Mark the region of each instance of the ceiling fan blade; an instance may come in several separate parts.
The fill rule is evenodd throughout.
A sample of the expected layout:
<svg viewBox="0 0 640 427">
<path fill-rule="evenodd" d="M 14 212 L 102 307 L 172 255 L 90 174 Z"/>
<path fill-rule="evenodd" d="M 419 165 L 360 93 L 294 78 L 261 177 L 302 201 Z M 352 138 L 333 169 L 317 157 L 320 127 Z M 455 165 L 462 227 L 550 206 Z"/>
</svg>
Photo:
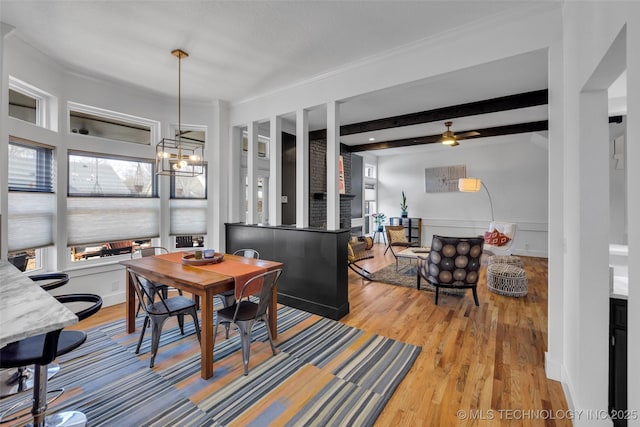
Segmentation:
<svg viewBox="0 0 640 427">
<path fill-rule="evenodd" d="M 476 131 L 467 131 L 465 132 L 455 133 L 457 139 L 466 139 L 476 137 L 480 135 L 480 133 Z"/>
</svg>

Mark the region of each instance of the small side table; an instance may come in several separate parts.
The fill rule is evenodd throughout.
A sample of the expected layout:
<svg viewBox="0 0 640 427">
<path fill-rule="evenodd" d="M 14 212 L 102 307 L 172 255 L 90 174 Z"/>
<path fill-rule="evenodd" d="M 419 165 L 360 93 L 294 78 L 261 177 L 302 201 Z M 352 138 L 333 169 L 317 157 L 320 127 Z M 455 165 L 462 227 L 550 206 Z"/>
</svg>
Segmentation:
<svg viewBox="0 0 640 427">
<path fill-rule="evenodd" d="M 387 244 L 386 233 L 383 231 L 378 231 L 380 230 L 376 228 L 376 230 L 373 235 L 373 240 L 375 244 L 377 240 L 378 243 L 380 243 L 380 237 L 381 235 L 384 242 L 386 246 Z"/>
</svg>

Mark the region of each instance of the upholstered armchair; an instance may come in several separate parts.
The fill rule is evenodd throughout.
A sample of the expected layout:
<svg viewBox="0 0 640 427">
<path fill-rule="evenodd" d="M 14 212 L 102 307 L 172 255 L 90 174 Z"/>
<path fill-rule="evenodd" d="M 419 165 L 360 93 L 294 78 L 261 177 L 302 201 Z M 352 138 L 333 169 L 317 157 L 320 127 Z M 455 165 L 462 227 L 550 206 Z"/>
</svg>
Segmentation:
<svg viewBox="0 0 640 427">
<path fill-rule="evenodd" d="M 385 231 L 387 235 L 387 239 L 388 245 L 386 249 L 384 255 L 389 249 L 396 260 L 396 271 L 398 271 L 399 263 L 398 264 L 399 259 L 396 253 L 410 247 L 416 247 L 420 245 L 416 242 L 412 243 L 407 240 L 405 228 L 403 225 L 394 226 L 389 225 L 385 227 Z"/>
<path fill-rule="evenodd" d="M 438 305 L 439 288 L 458 289 L 472 289 L 475 305 L 479 306 L 477 290 L 484 240 L 482 236 L 474 237 L 446 237 L 434 235 L 431 244 L 431 250 L 428 257 L 419 257 L 417 277 L 417 286 L 420 290 L 420 282 L 422 278 L 435 287 L 435 304 Z"/>
</svg>

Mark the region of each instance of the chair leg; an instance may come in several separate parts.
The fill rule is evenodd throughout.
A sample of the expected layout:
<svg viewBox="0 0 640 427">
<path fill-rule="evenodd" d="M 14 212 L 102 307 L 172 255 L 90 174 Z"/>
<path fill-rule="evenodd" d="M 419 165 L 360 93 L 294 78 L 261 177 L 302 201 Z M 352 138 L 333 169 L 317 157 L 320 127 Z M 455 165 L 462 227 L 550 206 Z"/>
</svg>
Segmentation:
<svg viewBox="0 0 640 427">
<path fill-rule="evenodd" d="M 155 316 L 151 319 L 152 323 L 152 338 L 151 349 L 150 368 L 153 368 L 155 359 L 159 345 L 160 338 L 163 326 L 168 317 L 169 316 Z"/>
<path fill-rule="evenodd" d="M 218 329 L 219 321 L 219 317 L 216 312 L 215 319 L 214 329 L 213 340 L 213 346 L 215 350 L 215 344 Z M 214 352 L 214 359 L 215 357 L 215 351 Z"/>
<path fill-rule="evenodd" d="M 194 323 L 195 330 L 197 335 L 198 341 L 201 342 L 201 336 L 199 323 L 196 310 L 195 307 L 190 310 L 190 313 L 193 319 Z"/>
<path fill-rule="evenodd" d="M 242 354 L 244 367 L 244 375 L 247 376 L 248 374 L 248 369 L 250 353 L 251 335 L 251 330 L 254 322 L 252 321 L 243 322 L 241 321 L 236 324 L 240 331 L 241 335 Z"/>
<path fill-rule="evenodd" d="M 439 287 L 437 286 L 435 286 L 436 290 L 435 297 L 435 305 L 438 305 L 439 289 Z"/>
<path fill-rule="evenodd" d="M 181 335 L 184 335 L 184 315 L 182 314 L 178 314 L 177 316 L 180 329 L 181 333 Z"/>
<path fill-rule="evenodd" d="M 233 295 L 220 295 L 223 305 L 225 308 L 230 306 L 234 304 L 235 302 L 235 294 Z M 225 328 L 225 338 L 228 339 L 229 337 L 229 333 L 231 324 L 232 323 L 223 321 Z"/>
<path fill-rule="evenodd" d="M 268 321 L 268 318 L 265 314 L 261 319 L 264 323 L 265 324 L 268 337 L 272 351 L 273 355 L 276 355 L 276 348 L 274 344 L 271 332 Z"/>
<path fill-rule="evenodd" d="M 472 287 L 472 290 L 475 303 L 476 306 L 479 306 L 479 303 L 476 286 Z"/>
<path fill-rule="evenodd" d="M 149 323 L 149 316 L 145 316 L 144 322 L 136 349 L 135 354 L 139 354 L 140 349 L 144 336 L 146 329 Z"/>
</svg>

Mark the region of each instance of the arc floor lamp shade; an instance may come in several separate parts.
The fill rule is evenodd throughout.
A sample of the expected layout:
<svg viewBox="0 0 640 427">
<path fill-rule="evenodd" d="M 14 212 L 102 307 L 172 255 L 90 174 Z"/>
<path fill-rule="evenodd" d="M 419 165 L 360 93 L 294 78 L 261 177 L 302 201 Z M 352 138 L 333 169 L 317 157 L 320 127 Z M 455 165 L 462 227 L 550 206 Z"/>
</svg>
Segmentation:
<svg viewBox="0 0 640 427">
<path fill-rule="evenodd" d="M 458 188 L 460 192 L 479 192 L 481 188 L 484 188 L 486 192 L 489 199 L 491 211 L 491 220 L 494 221 L 494 213 L 491 195 L 490 194 L 485 184 L 478 178 L 460 178 L 458 182 Z"/>
</svg>

